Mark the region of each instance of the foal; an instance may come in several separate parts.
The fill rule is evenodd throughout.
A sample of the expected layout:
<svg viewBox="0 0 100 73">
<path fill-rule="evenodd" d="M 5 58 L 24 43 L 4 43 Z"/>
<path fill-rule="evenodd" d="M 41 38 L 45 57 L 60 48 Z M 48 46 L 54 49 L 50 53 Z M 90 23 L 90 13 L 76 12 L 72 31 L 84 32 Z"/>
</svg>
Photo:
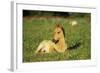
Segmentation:
<svg viewBox="0 0 100 73">
<path fill-rule="evenodd" d="M 65 52 L 65 51 L 67 48 L 67 44 L 65 42 L 65 32 L 63 27 L 62 26 L 62 25 L 57 24 L 55 27 L 53 35 L 53 39 L 51 40 L 45 40 L 41 42 L 36 51 L 36 53 L 40 53 L 38 52 L 43 53 L 50 53 L 55 51 L 61 53 L 61 52 Z"/>
</svg>

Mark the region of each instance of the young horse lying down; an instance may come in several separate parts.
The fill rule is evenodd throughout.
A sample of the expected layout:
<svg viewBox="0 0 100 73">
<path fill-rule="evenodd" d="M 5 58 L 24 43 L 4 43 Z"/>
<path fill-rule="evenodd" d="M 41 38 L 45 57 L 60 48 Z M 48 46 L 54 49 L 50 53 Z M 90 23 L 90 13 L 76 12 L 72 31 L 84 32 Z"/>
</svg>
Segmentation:
<svg viewBox="0 0 100 73">
<path fill-rule="evenodd" d="M 62 25 L 57 24 L 55 27 L 54 31 L 53 40 L 46 40 L 42 41 L 36 50 L 35 53 L 50 53 L 55 51 L 60 53 L 65 52 L 65 51 L 67 48 L 67 44 L 65 42 L 65 32 L 63 27 L 62 26 Z"/>
</svg>

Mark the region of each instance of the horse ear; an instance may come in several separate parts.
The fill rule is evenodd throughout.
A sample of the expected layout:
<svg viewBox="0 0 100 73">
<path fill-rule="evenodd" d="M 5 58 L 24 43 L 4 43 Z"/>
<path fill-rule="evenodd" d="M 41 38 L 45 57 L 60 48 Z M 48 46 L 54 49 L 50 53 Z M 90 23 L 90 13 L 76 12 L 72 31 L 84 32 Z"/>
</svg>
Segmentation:
<svg viewBox="0 0 100 73">
<path fill-rule="evenodd" d="M 62 29 L 62 25 L 60 24 L 56 24 L 56 27 L 61 27 Z"/>
</svg>

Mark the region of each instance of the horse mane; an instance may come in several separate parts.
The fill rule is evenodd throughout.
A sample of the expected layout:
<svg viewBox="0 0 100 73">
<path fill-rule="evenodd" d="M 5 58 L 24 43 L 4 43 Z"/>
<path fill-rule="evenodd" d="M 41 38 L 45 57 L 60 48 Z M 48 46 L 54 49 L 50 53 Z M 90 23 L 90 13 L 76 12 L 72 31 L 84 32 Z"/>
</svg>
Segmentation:
<svg viewBox="0 0 100 73">
<path fill-rule="evenodd" d="M 65 31 L 63 27 L 61 28 L 62 30 L 65 38 Z"/>
</svg>

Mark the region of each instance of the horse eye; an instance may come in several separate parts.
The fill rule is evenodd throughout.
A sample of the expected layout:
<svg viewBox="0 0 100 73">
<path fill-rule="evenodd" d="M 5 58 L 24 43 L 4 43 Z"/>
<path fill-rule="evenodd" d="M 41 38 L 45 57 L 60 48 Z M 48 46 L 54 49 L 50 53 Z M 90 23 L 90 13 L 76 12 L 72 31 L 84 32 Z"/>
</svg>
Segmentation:
<svg viewBox="0 0 100 73">
<path fill-rule="evenodd" d="M 58 35 L 60 32 L 59 30 Z"/>
</svg>

